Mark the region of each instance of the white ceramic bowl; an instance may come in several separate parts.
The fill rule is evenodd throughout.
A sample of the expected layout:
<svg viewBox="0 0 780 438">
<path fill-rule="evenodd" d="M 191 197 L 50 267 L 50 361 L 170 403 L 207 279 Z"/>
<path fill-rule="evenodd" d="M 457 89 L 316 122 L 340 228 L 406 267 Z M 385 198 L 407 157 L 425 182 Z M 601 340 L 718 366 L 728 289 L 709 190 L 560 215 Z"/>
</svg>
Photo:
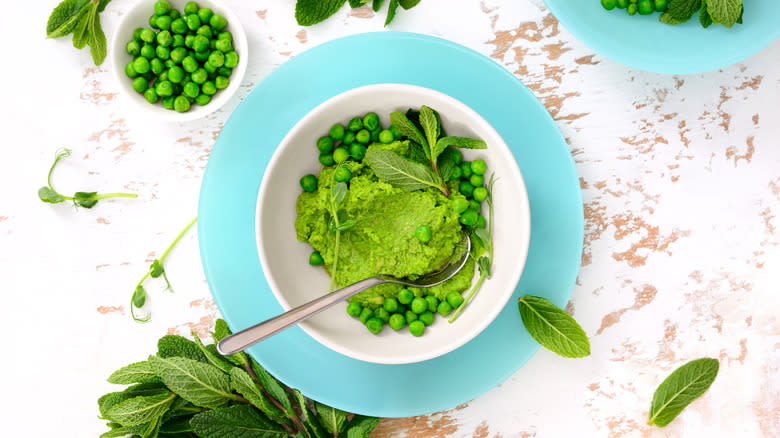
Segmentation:
<svg viewBox="0 0 780 438">
<path fill-rule="evenodd" d="M 301 323 L 303 330 L 327 347 L 345 355 L 364 361 L 388 364 L 398 364 L 424 361 L 450 352 L 473 338 L 489 325 L 503 308 L 514 291 L 524 267 L 530 238 L 530 215 L 526 188 L 516 161 L 502 138 L 483 118 L 464 104 L 444 94 L 422 87 L 400 84 L 379 84 L 351 90 L 327 100 L 308 114 L 289 132 L 273 155 L 260 186 L 257 208 L 257 244 L 263 270 L 277 299 L 286 310 L 328 293 L 330 279 L 325 270 L 308 264 L 311 246 L 297 240 L 295 226 L 297 198 L 301 192 L 299 177 L 309 173 L 318 174 L 321 168 L 315 144 L 318 138 L 327 134 L 334 123 L 346 124 L 352 117 L 372 111 L 379 115 L 383 126 L 389 126 L 389 112 L 427 105 L 437 110 L 448 135 L 477 137 L 485 140 L 489 147 L 485 150 L 463 150 L 464 158 L 470 161 L 481 157 L 499 179 L 494 186 L 494 262 L 492 275 L 453 324 L 439 315 L 422 337 L 413 337 L 406 328 L 397 332 L 387 327 L 378 335 L 372 335 L 357 319 L 346 315 L 346 303 L 336 306 Z"/>
<path fill-rule="evenodd" d="M 232 32 L 234 49 L 239 56 L 239 62 L 229 78 L 230 82 L 228 87 L 217 91 L 210 103 L 204 106 L 193 104 L 188 112 L 180 113 L 174 110 L 165 109 L 160 103 L 152 104 L 146 101 L 142 94 L 135 91 L 132 86 L 132 79 L 125 74 L 125 65 L 133 59 L 125 50 L 126 43 L 131 40 L 134 30 L 139 27 L 148 28 L 149 17 L 154 14 L 154 5 L 157 0 L 139 0 L 124 14 L 117 28 L 110 47 L 111 53 L 111 62 L 116 80 L 124 92 L 124 97 L 136 105 L 141 112 L 153 118 L 171 121 L 182 122 L 194 120 L 205 116 L 215 111 L 227 102 L 239 87 L 246 71 L 248 60 L 248 48 L 246 34 L 237 16 L 221 2 L 217 0 L 201 0 L 195 1 L 201 7 L 206 7 L 226 18 L 228 22 L 226 30 Z M 183 13 L 184 5 L 190 0 L 168 0 L 172 7 Z"/>
</svg>

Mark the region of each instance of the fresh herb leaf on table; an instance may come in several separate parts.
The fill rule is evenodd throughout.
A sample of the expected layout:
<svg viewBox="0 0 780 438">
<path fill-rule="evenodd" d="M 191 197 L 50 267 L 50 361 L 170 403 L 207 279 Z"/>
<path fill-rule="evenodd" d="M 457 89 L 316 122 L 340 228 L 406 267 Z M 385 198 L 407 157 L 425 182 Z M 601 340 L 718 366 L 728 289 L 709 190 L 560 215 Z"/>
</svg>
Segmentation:
<svg viewBox="0 0 780 438">
<path fill-rule="evenodd" d="M 130 312 L 133 319 L 137 322 L 148 322 L 151 317 L 151 312 L 142 317 L 136 317 L 134 310 L 142 308 L 146 304 L 147 294 L 143 284 L 148 277 L 156 278 L 163 277 L 166 284 L 165 290 L 173 291 L 164 268 L 163 264 L 170 252 L 183 236 L 197 221 L 196 216 L 179 234 L 167 248 L 163 253 L 160 258 L 153 260 L 148 270 L 136 286 L 131 297 Z"/>
<path fill-rule="evenodd" d="M 71 150 L 66 148 L 56 150 L 55 159 L 49 171 L 47 179 L 47 186 L 41 187 L 38 191 L 38 195 L 41 201 L 54 204 L 66 201 L 72 201 L 76 207 L 93 208 L 99 200 L 118 197 L 125 198 L 137 198 L 137 194 L 129 193 L 113 193 L 99 194 L 96 192 L 77 192 L 72 196 L 66 196 L 61 194 L 54 189 L 51 183 L 51 177 L 54 169 L 61 159 L 71 156 Z"/>
<path fill-rule="evenodd" d="M 310 26 L 322 22 L 337 12 L 348 1 L 344 0 L 297 0 L 295 11 L 295 16 L 299 25 L 306 26 Z M 398 7 L 399 6 L 407 10 L 412 8 L 418 4 L 421 0 L 390 0 L 388 7 L 387 17 L 384 25 L 386 26 L 390 24 L 394 18 Z M 349 0 L 349 7 L 354 8 L 363 7 L 371 1 L 371 6 L 374 12 L 378 12 L 383 4 L 383 0 Z"/>
<path fill-rule="evenodd" d="M 63 0 L 52 12 L 47 23 L 46 30 L 48 38 L 58 38 L 73 34 L 73 44 L 75 48 L 81 49 L 88 45 L 90 46 L 90 53 L 95 65 L 101 65 L 107 56 L 107 45 L 106 38 L 100 23 L 100 14 L 111 0 Z"/>
<path fill-rule="evenodd" d="M 720 366 L 716 359 L 708 358 L 702 358 L 688 362 L 674 371 L 659 385 L 654 394 L 649 413 L 648 424 L 664 427 L 677 417 L 683 409 L 706 392 L 716 378 Z"/>
<path fill-rule="evenodd" d="M 289 437 L 312 438 L 334 437 L 367 438 L 379 422 L 378 418 L 355 415 L 349 420 L 350 414 L 307 399 L 298 391 L 284 386 L 244 353 L 226 357 L 219 355 L 212 344 L 206 345 L 178 336 L 169 335 L 160 340 L 160 351 L 145 361 L 129 365 L 113 373 L 109 379 L 111 383 L 130 384 L 125 390 L 106 394 L 98 399 L 100 416 L 108 421 L 109 430 L 100 437 L 123 437 L 129 435 L 148 437 L 169 436 L 211 438 L 222 438 L 230 436 L 285 438 Z M 231 333 L 222 319 L 216 321 L 213 337 L 215 342 Z M 217 365 L 204 355 L 199 356 L 192 354 L 200 348 L 214 352 L 219 363 L 232 363 L 227 369 Z M 184 354 L 188 356 L 170 356 L 166 354 Z"/>
<path fill-rule="evenodd" d="M 526 295 L 518 300 L 519 309 L 522 320 L 527 330 L 536 341 L 549 350 L 564 357 L 573 358 L 587 357 L 590 353 L 590 345 L 587 336 L 582 328 L 572 317 L 549 301 L 540 297 Z"/>
</svg>

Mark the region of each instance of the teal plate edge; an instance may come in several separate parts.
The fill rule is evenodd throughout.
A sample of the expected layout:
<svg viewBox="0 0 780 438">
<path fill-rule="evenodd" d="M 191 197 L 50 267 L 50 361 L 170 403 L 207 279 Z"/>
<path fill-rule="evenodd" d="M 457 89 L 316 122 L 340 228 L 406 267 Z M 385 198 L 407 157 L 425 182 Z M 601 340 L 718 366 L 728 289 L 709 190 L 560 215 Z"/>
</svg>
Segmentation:
<svg viewBox="0 0 780 438">
<path fill-rule="evenodd" d="M 516 157 L 528 189 L 532 221 L 529 253 L 524 272 L 510 302 L 489 327 L 461 348 L 435 359 L 412 364 L 386 365 L 359 361 L 329 350 L 296 326 L 249 349 L 249 353 L 275 377 L 309 397 L 345 411 L 381 417 L 407 417 L 445 410 L 480 396 L 511 376 L 540 348 L 524 329 L 515 300 L 525 293 L 546 297 L 562 308 L 568 303 L 580 265 L 584 231 L 583 207 L 578 176 L 568 146 L 546 109 L 517 78 L 487 57 L 455 43 L 425 35 L 395 32 L 379 32 L 350 36 L 328 42 L 294 57 L 267 76 L 242 102 L 227 121 L 214 146 L 204 174 L 199 201 L 199 245 L 205 275 L 217 305 L 230 328 L 236 331 L 282 312 L 263 275 L 255 243 L 255 208 L 260 182 L 273 151 L 293 125 L 318 104 L 351 88 L 378 83 L 407 83 L 435 89 L 460 100 L 483 116 L 502 136 Z M 373 57 L 361 57 L 360 53 L 377 54 Z"/>
</svg>

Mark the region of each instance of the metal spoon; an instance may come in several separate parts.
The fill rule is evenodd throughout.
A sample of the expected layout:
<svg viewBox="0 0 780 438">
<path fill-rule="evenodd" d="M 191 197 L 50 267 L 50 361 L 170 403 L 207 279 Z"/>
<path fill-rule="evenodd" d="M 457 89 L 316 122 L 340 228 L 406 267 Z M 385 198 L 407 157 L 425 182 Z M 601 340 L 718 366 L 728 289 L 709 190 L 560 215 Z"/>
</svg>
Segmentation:
<svg viewBox="0 0 780 438">
<path fill-rule="evenodd" d="M 217 349 L 221 355 L 229 355 L 241 351 L 329 308 L 338 303 L 374 286 L 385 283 L 393 283 L 420 288 L 431 287 L 442 283 L 452 277 L 464 267 L 468 259 L 471 246 L 470 240 L 467 236 L 460 245 L 464 248 L 461 253 L 440 271 L 423 276 L 414 280 L 407 278 L 398 278 L 386 275 L 380 275 L 366 279 L 350 285 L 290 310 L 284 313 L 224 338 L 217 345 Z"/>
</svg>

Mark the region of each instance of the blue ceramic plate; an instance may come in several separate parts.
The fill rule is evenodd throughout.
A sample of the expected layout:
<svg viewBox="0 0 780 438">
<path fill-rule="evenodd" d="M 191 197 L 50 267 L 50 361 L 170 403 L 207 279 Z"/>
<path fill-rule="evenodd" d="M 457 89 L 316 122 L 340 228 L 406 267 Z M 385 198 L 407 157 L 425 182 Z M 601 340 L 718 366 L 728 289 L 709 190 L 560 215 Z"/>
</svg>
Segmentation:
<svg viewBox="0 0 780 438">
<path fill-rule="evenodd" d="M 350 89 L 376 83 L 407 83 L 434 89 L 454 97 L 478 112 L 499 132 L 516 157 L 527 186 L 532 218 L 530 247 L 526 266 L 513 298 L 527 292 L 546 297 L 560 306 L 566 306 L 579 268 L 584 228 L 581 194 L 575 168 L 567 146 L 551 117 L 530 91 L 505 69 L 478 53 L 445 40 L 415 34 L 384 32 L 358 35 L 332 41 L 302 53 L 278 68 L 253 90 L 230 117 L 215 144 L 204 175 L 199 204 L 199 238 L 202 260 L 208 283 L 221 312 L 231 328 L 237 331 L 282 312 L 264 277 L 255 244 L 255 207 L 261 179 L 276 146 L 299 119 L 325 100 Z M 352 359 L 326 348 L 296 326 L 249 349 L 250 354 L 279 380 L 312 398 L 347 411 L 383 417 L 413 416 L 447 409 L 477 397 L 512 375 L 537 351 L 538 345 L 524 330 L 514 298 L 487 329 L 459 349 L 429 361 L 402 365 L 382 365 Z M 354 55 L 362 53 L 382 54 L 369 59 Z M 425 382 L 425 392 L 420 394 L 420 381 Z"/>
<path fill-rule="evenodd" d="M 665 74 L 693 74 L 719 69 L 741 61 L 758 52 L 780 36 L 780 0 L 744 0 L 743 24 L 736 24 L 730 30 L 721 25 L 713 25 L 706 29 L 701 26 L 697 14 L 689 22 L 675 26 L 663 24 L 659 20 L 660 14 L 629 16 L 625 10 L 615 9 L 609 12 L 602 7 L 599 0 L 544 0 L 550 10 L 565 28 L 595 51 L 615 61 L 636 69 Z"/>
</svg>

